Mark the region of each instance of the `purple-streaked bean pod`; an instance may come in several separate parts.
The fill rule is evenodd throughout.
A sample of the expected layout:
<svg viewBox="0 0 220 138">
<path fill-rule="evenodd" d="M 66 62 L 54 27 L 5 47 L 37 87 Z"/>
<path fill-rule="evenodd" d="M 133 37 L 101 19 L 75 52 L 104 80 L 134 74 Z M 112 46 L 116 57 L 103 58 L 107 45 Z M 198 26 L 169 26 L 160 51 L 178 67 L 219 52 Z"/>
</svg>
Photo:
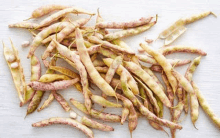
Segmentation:
<svg viewBox="0 0 220 138">
<path fill-rule="evenodd" d="M 81 131 L 85 134 L 88 136 L 86 137 L 93 138 L 94 138 L 94 134 L 93 134 L 92 130 L 89 129 L 89 128 L 82 124 L 77 121 L 70 118 L 65 118 L 57 117 L 53 117 L 55 118 L 50 118 L 45 120 L 39 121 L 41 122 L 34 123 L 33 122 L 32 127 L 43 127 L 55 124 L 58 124 L 69 125 L 76 128 Z"/>
<path fill-rule="evenodd" d="M 71 86 L 80 80 L 77 78 L 70 80 L 66 80 L 58 81 L 50 83 L 44 83 L 36 81 L 33 81 L 28 84 L 28 85 L 34 89 L 35 90 L 40 90 L 44 91 L 53 90 L 57 90 L 64 89 Z"/>
<path fill-rule="evenodd" d="M 170 54 L 178 52 L 191 53 L 198 54 L 202 56 L 206 56 L 207 54 L 206 52 L 201 49 L 194 47 L 190 46 L 176 45 L 178 46 L 174 46 L 164 47 L 159 49 L 159 52 L 165 56 Z"/>
<path fill-rule="evenodd" d="M 141 17 L 140 19 L 136 20 L 129 21 L 125 22 L 104 22 L 96 23 L 96 27 L 98 28 L 102 28 L 115 29 L 123 29 L 132 28 L 140 26 L 147 24 L 151 21 L 153 17 Z"/>
<path fill-rule="evenodd" d="M 41 107 L 36 110 L 39 112 L 47 107 L 51 104 L 54 99 L 53 93 L 51 92 L 48 98 L 49 99 L 46 99 Z"/>
<path fill-rule="evenodd" d="M 63 96 L 55 91 L 52 92 L 54 97 L 66 112 L 70 111 L 71 109 L 71 108 L 69 104 L 63 97 Z"/>
<path fill-rule="evenodd" d="M 40 25 L 36 23 L 33 23 L 24 21 L 22 22 L 15 23 L 13 24 L 9 24 L 8 27 L 11 28 L 21 28 L 30 29 L 34 29 L 38 27 Z"/>
</svg>

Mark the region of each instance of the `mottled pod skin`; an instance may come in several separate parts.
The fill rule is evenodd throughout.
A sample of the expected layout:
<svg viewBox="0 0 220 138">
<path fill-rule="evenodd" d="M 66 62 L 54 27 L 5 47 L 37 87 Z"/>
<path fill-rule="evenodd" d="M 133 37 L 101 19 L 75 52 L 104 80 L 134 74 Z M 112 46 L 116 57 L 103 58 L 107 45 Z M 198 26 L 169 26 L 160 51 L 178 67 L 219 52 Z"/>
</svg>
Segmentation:
<svg viewBox="0 0 220 138">
<path fill-rule="evenodd" d="M 49 5 L 44 5 L 38 8 L 33 11 L 31 17 L 29 18 L 38 18 L 48 14 L 54 11 L 58 10 L 62 10 L 69 7 L 70 6 L 61 5 L 51 4 L 47 4 Z"/>
<path fill-rule="evenodd" d="M 179 125 L 174 123 L 167 120 L 166 120 L 159 118 L 152 113 L 144 106 L 143 105 L 134 95 L 128 88 L 126 82 L 127 84 L 127 79 L 125 73 L 126 72 L 122 72 L 121 79 L 121 83 L 124 95 L 129 99 L 131 100 L 135 107 L 136 106 L 138 108 L 142 115 L 146 116 L 147 118 L 148 119 L 157 123 L 160 125 L 161 125 L 171 128 L 181 129 L 183 128 Z"/>
<path fill-rule="evenodd" d="M 47 107 L 51 104 L 54 99 L 53 93 L 51 92 L 48 98 L 49 99 L 46 99 L 41 107 L 36 110 L 39 112 Z"/>
<path fill-rule="evenodd" d="M 118 29 L 123 29 L 132 28 L 140 26 L 147 24 L 151 21 L 153 17 L 141 17 L 140 19 L 136 20 L 134 20 L 126 22 L 104 22 L 96 23 L 96 27 L 99 28 L 103 28 Z"/>
<path fill-rule="evenodd" d="M 34 123 L 33 122 L 32 127 L 43 127 L 48 126 L 54 124 L 58 124 L 69 125 L 76 128 L 81 131 L 85 134 L 88 136 L 86 137 L 93 138 L 94 138 L 94 134 L 93 134 L 92 130 L 89 129 L 89 128 L 82 124 L 77 121 L 70 118 L 65 118 L 57 117 L 53 117 L 55 118 L 50 118 L 45 120 L 39 121 L 41 122 Z"/>
<path fill-rule="evenodd" d="M 155 25 L 157 21 L 152 21 L 154 22 L 151 22 L 145 25 L 139 27 L 123 30 L 113 33 L 110 33 L 104 36 L 104 39 L 109 41 L 114 40 L 120 38 L 122 38 L 130 36 L 136 35 L 143 32 L 148 30 L 153 26 Z"/>
<path fill-rule="evenodd" d="M 189 81 L 181 74 L 173 69 L 171 71 L 174 76 L 175 76 L 179 83 L 181 87 L 189 93 L 194 93 L 194 91 Z"/>
<path fill-rule="evenodd" d="M 36 110 L 39 105 L 44 94 L 44 91 L 39 91 L 37 90 L 34 95 L 31 101 L 28 106 L 26 115 L 28 115 L 32 113 Z"/>
<path fill-rule="evenodd" d="M 201 49 L 194 47 L 190 46 L 176 45 L 178 46 L 174 46 L 164 47 L 159 50 L 159 52 L 165 56 L 173 53 L 180 52 L 191 53 L 198 54 L 202 56 L 206 56 L 208 54 Z"/>
<path fill-rule="evenodd" d="M 190 93 L 190 107 L 191 107 L 190 109 L 191 119 L 194 126 L 195 126 L 195 122 L 197 121 L 199 114 L 199 105 L 197 97 L 195 91 L 195 87 L 194 89 L 194 93 Z M 185 78 L 189 81 L 191 82 L 192 80 L 192 76 L 198 65 L 200 64 L 201 56 L 200 56 L 196 58 L 195 58 L 190 65 L 187 70 L 185 74 Z"/>
<path fill-rule="evenodd" d="M 70 111 L 71 109 L 71 108 L 69 104 L 63 97 L 63 96 L 55 91 L 52 92 L 54 97 L 66 112 Z"/>
<path fill-rule="evenodd" d="M 211 14 L 215 16 L 216 17 L 217 17 L 213 12 L 209 11 L 206 11 L 199 14 L 196 14 L 189 17 L 183 18 L 182 19 L 184 23 L 185 24 L 189 24 L 194 22 L 200 19 L 202 19 L 206 17 Z"/>
<path fill-rule="evenodd" d="M 148 46 L 147 45 L 146 43 L 141 43 L 140 45 L 147 53 L 155 58 L 155 59 L 163 69 L 165 73 L 167 76 L 168 80 L 170 83 L 172 87 L 174 93 L 176 92 L 177 86 L 177 81 L 176 79 L 171 72 L 172 67 L 170 63 L 168 63 L 167 59 L 161 54 L 155 50 Z"/>
<path fill-rule="evenodd" d="M 40 25 L 36 23 L 27 22 L 23 21 L 24 22 L 13 23 L 15 24 L 9 24 L 8 27 L 11 28 L 21 28 L 30 29 L 34 29 L 38 27 Z"/>
<path fill-rule="evenodd" d="M 53 90 L 57 90 L 64 89 L 73 85 L 74 84 L 80 80 L 77 78 L 69 80 L 67 80 L 57 81 L 49 83 L 44 83 L 36 81 L 33 81 L 28 84 L 31 87 L 35 90 L 40 90 L 44 91 Z"/>
<path fill-rule="evenodd" d="M 91 109 L 91 112 L 89 113 L 86 108 L 85 105 L 84 105 L 81 103 L 72 98 L 71 97 L 70 101 L 75 107 L 84 113 L 89 115 L 89 114 L 93 117 L 104 121 L 111 122 L 119 122 L 121 121 L 121 117 L 118 115 L 108 113 L 100 112 L 94 109 Z"/>
<path fill-rule="evenodd" d="M 89 127 L 103 131 L 114 131 L 114 128 L 105 124 L 103 124 L 88 118 L 85 116 L 83 116 L 81 120 L 82 124 L 88 127 Z"/>
<path fill-rule="evenodd" d="M 122 110 L 121 121 L 121 125 L 123 125 L 129 114 L 129 109 L 127 108 L 123 108 Z"/>
<path fill-rule="evenodd" d="M 144 83 L 159 97 L 164 104 L 165 106 L 170 107 L 171 107 L 171 104 L 169 100 L 165 94 L 163 90 L 160 86 L 158 86 L 156 81 L 146 72 L 139 66 L 136 64 L 132 62 L 124 62 L 124 64 L 125 68 L 129 70 L 129 71 L 133 73 L 143 80 Z"/>
<path fill-rule="evenodd" d="M 118 57 L 116 57 L 110 66 L 109 69 L 106 74 L 105 79 L 107 83 L 110 83 L 112 79 L 115 74 L 115 73 L 118 68 L 122 63 L 122 59 L 119 55 Z"/>
</svg>

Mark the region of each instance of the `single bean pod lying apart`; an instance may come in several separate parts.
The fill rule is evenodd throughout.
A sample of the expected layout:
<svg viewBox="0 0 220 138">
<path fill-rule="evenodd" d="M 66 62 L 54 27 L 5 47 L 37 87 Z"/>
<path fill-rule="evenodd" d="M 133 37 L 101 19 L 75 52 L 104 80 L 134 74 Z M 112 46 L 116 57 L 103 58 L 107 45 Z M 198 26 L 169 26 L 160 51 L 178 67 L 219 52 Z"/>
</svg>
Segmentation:
<svg viewBox="0 0 220 138">
<path fill-rule="evenodd" d="M 53 117 L 55 118 L 50 118 L 45 120 L 39 121 L 41 122 L 33 123 L 32 126 L 35 127 L 43 127 L 48 126 L 54 124 L 58 124 L 69 125 L 78 129 L 79 130 L 80 130 L 90 138 L 94 138 L 94 134 L 93 134 L 92 130 L 89 129 L 89 128 L 82 124 L 77 121 L 70 118 L 65 118 L 57 117 Z"/>
</svg>

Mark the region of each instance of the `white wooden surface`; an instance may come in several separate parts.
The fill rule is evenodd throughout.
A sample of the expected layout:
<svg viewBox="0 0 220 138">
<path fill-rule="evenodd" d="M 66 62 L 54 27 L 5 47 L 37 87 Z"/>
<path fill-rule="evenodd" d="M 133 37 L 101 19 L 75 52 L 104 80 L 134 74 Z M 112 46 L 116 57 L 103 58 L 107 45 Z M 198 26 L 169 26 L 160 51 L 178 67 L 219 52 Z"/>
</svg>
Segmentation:
<svg viewBox="0 0 220 138">
<path fill-rule="evenodd" d="M 139 43 L 143 41 L 145 36 L 149 38 L 155 39 L 159 33 L 169 25 L 180 17 L 189 16 L 194 13 L 198 13 L 206 10 L 210 10 L 214 12 L 218 15 L 220 14 L 220 2 L 217 0 L 193 0 L 195 1 L 187 0 L 176 1 L 172 0 L 156 0 L 152 1 L 140 0 L 131 1 L 125 0 L 111 0 L 107 1 L 95 0 L 76 0 L 72 1 L 66 0 L 34 0 L 30 1 L 22 0 L 0 0 L 0 37 L 9 47 L 9 37 L 11 37 L 19 51 L 27 82 L 30 80 L 30 61 L 26 57 L 29 48 L 21 48 L 21 43 L 25 40 L 31 40 L 31 36 L 28 31 L 21 29 L 10 29 L 6 26 L 10 23 L 21 21 L 29 17 L 34 9 L 42 5 L 56 3 L 62 4 L 75 5 L 96 13 L 96 8 L 100 8 L 101 14 L 105 20 L 120 21 L 135 19 L 144 16 L 159 14 L 158 22 L 151 30 L 139 35 L 124 39 L 135 51 Z M 18 97 L 7 66 L 4 60 L 2 48 L 0 48 L 0 59 L 1 63 L 0 80 L 0 128 L 0 138 L 22 137 L 23 138 L 38 138 L 42 137 L 47 138 L 51 137 L 58 138 L 62 137 L 65 138 L 84 138 L 85 136 L 79 131 L 67 126 L 56 125 L 43 128 L 32 128 L 31 124 L 46 118 L 58 116 L 63 117 L 68 117 L 68 113 L 65 113 L 58 103 L 55 100 L 50 107 L 39 113 L 35 112 L 24 119 L 26 112 L 26 106 L 20 108 Z M 196 46 L 205 50 L 209 54 L 205 57 L 203 57 L 201 63 L 195 73 L 194 78 L 195 82 L 199 85 L 200 89 L 205 96 L 208 102 L 216 114 L 220 117 L 220 108 L 219 104 L 220 100 L 220 65 L 219 61 L 220 55 L 219 35 L 220 29 L 220 20 L 210 16 L 202 20 L 187 26 L 188 29 L 182 37 L 177 40 L 174 44 L 179 44 Z M 177 131 L 177 138 L 208 138 L 220 138 L 220 130 L 214 126 L 202 110 L 200 108 L 200 113 L 199 118 L 196 124 L 198 131 L 194 128 L 188 115 L 184 121 L 180 123 L 183 127 L 182 131 Z M 138 127 L 133 133 L 133 138 L 152 137 L 150 138 L 167 137 L 165 133 L 152 129 L 144 118 L 138 120 Z M 115 132 L 103 132 L 94 130 L 95 138 L 106 138 L 110 137 L 119 138 L 127 138 L 130 137 L 126 122 L 123 126 L 113 123 L 107 123 L 115 128 Z M 82 95 L 71 88 L 62 93 L 66 99 L 73 97 L 83 102 Z M 175 54 L 168 58 L 189 58 L 193 59 L 197 55 Z M 40 47 L 37 51 L 37 55 L 40 56 L 45 48 Z M 152 46 L 157 47 L 162 46 L 162 41 L 158 41 Z M 184 74 L 187 66 L 176 69 Z M 165 118 L 169 119 L 168 112 L 165 108 Z M 108 109 L 107 111 L 114 113 L 116 109 Z M 43 101 L 48 97 L 49 91 L 44 96 Z M 94 17 L 90 24 L 94 24 Z M 83 115 L 78 110 L 77 112 Z M 41 72 L 44 73 L 45 69 Z"/>
</svg>

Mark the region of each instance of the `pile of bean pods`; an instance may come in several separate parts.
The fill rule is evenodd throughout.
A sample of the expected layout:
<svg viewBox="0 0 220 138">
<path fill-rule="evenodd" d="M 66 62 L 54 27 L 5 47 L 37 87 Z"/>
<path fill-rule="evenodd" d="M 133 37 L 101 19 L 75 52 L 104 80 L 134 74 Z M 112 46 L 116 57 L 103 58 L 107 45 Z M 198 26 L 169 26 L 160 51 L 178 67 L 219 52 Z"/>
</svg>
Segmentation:
<svg viewBox="0 0 220 138">
<path fill-rule="evenodd" d="M 198 118 L 200 106 L 218 128 L 220 128 L 220 118 L 217 118 L 209 106 L 192 77 L 194 72 L 199 64 L 202 56 L 206 56 L 206 52 L 196 47 L 184 46 L 170 46 L 171 43 L 185 32 L 187 24 L 192 23 L 213 13 L 209 11 L 178 20 L 167 29 L 160 33 L 158 39 L 165 39 L 165 45 L 158 50 L 156 50 L 147 45 L 154 41 L 147 38 L 144 43 L 140 43 L 140 52 L 146 52 L 142 54 L 137 54 L 120 38 L 129 37 L 141 33 L 150 29 L 157 23 L 157 15 L 154 17 L 143 17 L 137 20 L 121 22 L 112 22 L 104 21 L 98 9 L 95 26 L 84 27 L 84 25 L 96 14 L 80 8 L 61 5 L 45 5 L 34 10 L 29 20 L 33 18 L 39 18 L 46 15 L 51 14 L 40 22 L 36 23 L 25 21 L 9 25 L 8 27 L 28 29 L 34 37 L 32 42 L 25 41 L 21 46 L 26 47 L 30 45 L 30 49 L 27 58 L 31 59 L 31 81 L 26 83 L 18 52 L 11 40 L 12 49 L 6 47 L 3 42 L 4 50 L 4 55 L 12 76 L 20 101 L 20 107 L 28 103 L 27 116 L 37 110 L 39 112 L 49 106 L 55 98 L 66 112 L 70 112 L 70 118 L 54 117 L 32 124 L 33 127 L 42 127 L 54 124 L 64 124 L 72 126 L 80 130 L 90 138 L 94 137 L 93 131 L 89 128 L 97 129 L 103 131 L 114 131 L 114 127 L 92 120 L 94 118 L 110 122 L 119 122 L 122 124 L 128 120 L 128 127 L 131 134 L 136 129 L 138 122 L 138 118 L 144 116 L 152 127 L 157 130 L 164 131 L 163 127 L 169 127 L 173 138 L 175 138 L 176 129 L 182 129 L 182 126 L 178 124 L 180 116 L 183 110 L 188 115 L 190 105 L 190 114 L 192 122 L 194 126 Z M 70 103 L 87 115 L 82 117 L 77 115 L 72 109 L 68 101 L 57 91 L 73 86 L 84 95 L 84 103 L 81 103 L 70 97 Z M 168 59 L 164 56 L 179 52 L 184 52 L 200 55 L 192 61 L 188 60 L 174 59 Z M 112 114 L 94 109 L 93 104 L 98 104 L 104 108 L 122 108 L 121 115 Z M 47 70 L 45 74 L 41 75 L 41 64 L 39 59 L 34 53 L 40 46 L 47 46 L 41 58 Z M 79 72 L 75 72 L 71 69 L 62 67 L 55 64 L 58 58 L 65 61 Z M 174 69 L 177 66 L 181 66 L 190 63 L 184 77 Z M 96 95 L 91 92 L 90 84 L 96 85 L 102 92 L 100 95 Z M 163 109 L 165 105 L 170 111 L 171 119 L 163 119 Z M 89 18 L 81 18 L 77 20 L 72 20 L 71 14 L 86 14 Z M 45 91 L 51 92 L 46 101 L 38 108 Z M 165 88 L 154 73 L 154 71 L 159 72 L 164 82 Z M 106 29 L 121 29 L 115 32 L 110 32 Z M 115 99 L 115 102 L 109 101 L 108 97 Z M 144 62 L 153 66 L 147 67 Z M 174 105 L 175 98 L 178 104 Z M 122 101 L 122 105 L 117 101 Z"/>
</svg>

